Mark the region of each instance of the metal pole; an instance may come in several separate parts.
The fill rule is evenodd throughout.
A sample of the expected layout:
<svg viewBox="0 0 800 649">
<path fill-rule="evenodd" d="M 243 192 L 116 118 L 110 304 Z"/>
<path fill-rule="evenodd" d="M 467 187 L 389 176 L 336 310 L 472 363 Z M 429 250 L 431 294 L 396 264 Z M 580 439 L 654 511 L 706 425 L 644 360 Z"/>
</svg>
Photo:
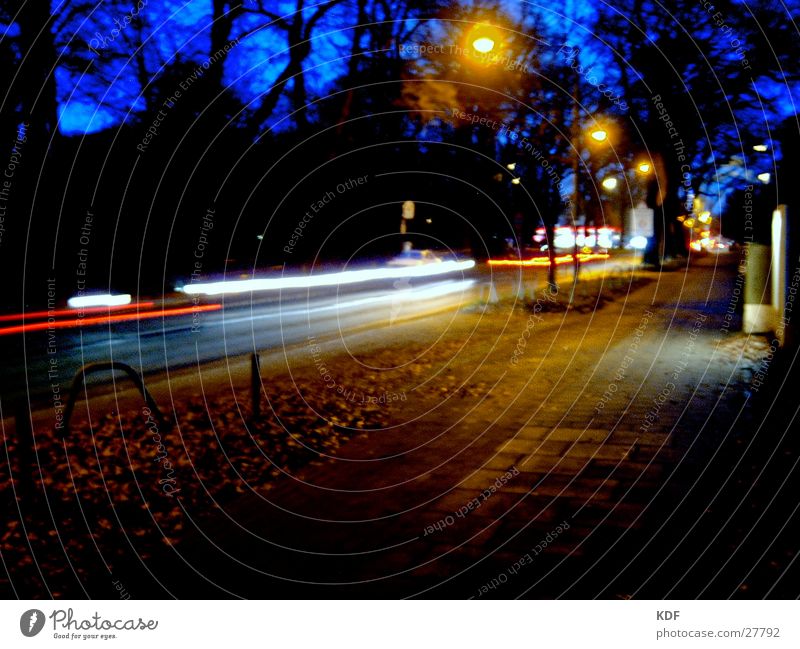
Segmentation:
<svg viewBox="0 0 800 649">
<path fill-rule="evenodd" d="M 573 99 L 572 122 L 574 155 L 573 158 L 573 184 L 572 211 L 574 238 L 574 271 L 573 294 L 578 281 L 580 265 L 579 258 L 579 251 L 577 239 L 577 221 L 579 213 L 579 205 L 578 207 L 580 192 L 579 184 L 580 150 L 579 142 L 580 136 L 580 130 L 578 122 L 580 117 L 579 108 L 579 77 L 576 68 L 575 75 L 575 79 L 573 91 Z M 580 54 L 578 50 L 576 57 Z"/>
<path fill-rule="evenodd" d="M 31 423 L 30 409 L 27 400 L 20 400 L 14 406 L 15 427 L 16 431 L 17 452 L 19 460 L 19 471 L 18 480 L 20 501 L 30 507 L 36 503 L 37 491 L 35 475 L 37 471 L 36 450 L 35 439 Z"/>
<path fill-rule="evenodd" d="M 260 402 L 260 391 L 261 387 L 260 374 L 260 361 L 258 353 L 254 352 L 251 356 L 251 388 L 252 410 L 251 410 L 253 419 L 259 418 L 261 413 Z"/>
</svg>

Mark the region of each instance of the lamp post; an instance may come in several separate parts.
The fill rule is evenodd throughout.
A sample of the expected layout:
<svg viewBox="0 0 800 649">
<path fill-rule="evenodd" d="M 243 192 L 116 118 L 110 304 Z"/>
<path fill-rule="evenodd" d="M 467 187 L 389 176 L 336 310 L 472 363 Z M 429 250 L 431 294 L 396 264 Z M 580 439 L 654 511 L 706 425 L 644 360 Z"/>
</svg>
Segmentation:
<svg viewBox="0 0 800 649">
<path fill-rule="evenodd" d="M 578 281 L 580 269 L 578 238 L 577 234 L 579 210 L 580 190 L 580 181 L 579 176 L 581 156 L 581 147 L 579 146 L 580 134 L 578 99 L 579 85 L 577 80 L 574 87 L 574 98 L 572 119 L 573 123 L 574 143 L 573 168 L 572 166 L 573 180 L 572 213 L 574 237 L 574 282 Z M 590 131 L 589 135 L 592 140 L 598 143 L 605 143 L 608 139 L 608 130 L 598 127 Z M 606 179 L 614 181 L 614 187 L 616 187 L 616 179 Z"/>
<path fill-rule="evenodd" d="M 573 293 L 579 277 L 579 253 L 577 241 L 577 221 L 578 217 L 579 185 L 578 173 L 581 154 L 578 144 L 578 139 L 580 134 L 579 117 L 579 101 L 580 89 L 579 76 L 576 69 L 573 91 L 572 124 L 573 146 L 574 151 L 572 168 L 573 178 L 572 209 L 572 215 L 574 238 L 574 272 Z M 576 60 L 580 49 L 576 47 L 575 54 Z M 554 270 L 551 262 L 551 271 L 554 280 Z M 551 246 L 553 242 L 548 242 Z"/>
</svg>

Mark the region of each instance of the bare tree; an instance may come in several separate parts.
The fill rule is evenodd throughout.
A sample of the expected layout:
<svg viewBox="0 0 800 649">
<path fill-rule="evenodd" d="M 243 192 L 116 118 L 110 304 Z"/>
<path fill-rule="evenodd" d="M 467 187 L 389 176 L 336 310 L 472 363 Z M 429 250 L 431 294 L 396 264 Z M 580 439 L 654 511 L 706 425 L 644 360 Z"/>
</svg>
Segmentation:
<svg viewBox="0 0 800 649">
<path fill-rule="evenodd" d="M 736 3 L 725 0 L 715 1 L 713 13 L 701 3 L 681 2 L 669 7 L 647 0 L 628 0 L 604 10 L 603 20 L 598 23 L 598 35 L 615 53 L 624 91 L 630 110 L 629 133 L 639 134 L 641 146 L 651 152 L 657 173 L 652 177 L 647 203 L 661 215 L 663 227 L 657 227 L 657 243 L 663 254 L 670 255 L 684 251 L 683 229 L 676 217 L 692 212 L 692 197 L 700 194 L 705 183 L 721 179 L 718 170 L 750 140 L 764 138 L 773 107 L 762 102 L 755 90 L 759 76 L 779 67 L 761 31 L 762 27 Z M 780 39 L 790 28 L 785 19 L 782 27 L 774 12 L 764 10 L 764 3 L 754 3 L 772 19 L 769 39 Z"/>
<path fill-rule="evenodd" d="M 247 6 L 243 13 L 263 16 L 269 22 L 261 23 L 238 36 L 243 39 L 268 27 L 275 27 L 282 31 L 286 38 L 288 61 L 264 96 L 260 105 L 253 114 L 252 121 L 258 125 L 263 124 L 269 120 L 288 84 L 292 81 L 292 101 L 296 108 L 306 105 L 305 80 L 303 74 L 303 64 L 311 52 L 313 31 L 324 17 L 336 6 L 345 0 L 331 0 L 313 6 L 313 10 L 306 6 L 305 0 L 296 0 L 295 12 L 285 15 L 279 15 L 269 8 L 270 3 L 259 0 L 256 6 Z M 306 125 L 307 115 L 301 109 L 297 114 L 300 127 Z"/>
</svg>

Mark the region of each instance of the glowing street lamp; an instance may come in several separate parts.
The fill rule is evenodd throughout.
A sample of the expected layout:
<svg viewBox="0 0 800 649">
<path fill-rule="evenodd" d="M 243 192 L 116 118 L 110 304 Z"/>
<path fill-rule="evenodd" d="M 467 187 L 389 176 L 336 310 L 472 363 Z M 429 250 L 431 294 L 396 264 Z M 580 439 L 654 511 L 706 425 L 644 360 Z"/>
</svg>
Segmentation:
<svg viewBox="0 0 800 649">
<path fill-rule="evenodd" d="M 612 191 L 617 188 L 618 182 L 616 178 L 612 177 L 607 177 L 602 182 L 602 186 L 607 190 Z"/>
<path fill-rule="evenodd" d="M 758 180 L 765 184 L 769 184 L 771 178 L 771 174 L 769 172 L 765 172 L 757 175 Z"/>
<path fill-rule="evenodd" d="M 702 223 L 706 224 L 711 222 L 711 213 L 708 211 L 702 211 L 698 217 L 698 221 Z"/>
<path fill-rule="evenodd" d="M 591 138 L 598 142 L 605 142 L 608 138 L 608 132 L 602 129 L 596 129 L 590 133 Z"/>
<path fill-rule="evenodd" d="M 484 36 L 485 37 L 480 37 L 474 40 L 472 44 L 475 50 L 481 53 L 487 53 L 494 49 L 495 44 L 494 40 L 488 37 Z"/>
<path fill-rule="evenodd" d="M 515 185 L 519 185 L 521 183 L 521 179 L 518 177 L 516 177 L 511 180 L 511 183 Z"/>
<path fill-rule="evenodd" d="M 516 164 L 517 163 L 513 162 L 506 165 L 506 167 L 507 169 L 512 171 L 515 170 L 516 166 Z"/>
<path fill-rule="evenodd" d="M 637 171 L 642 174 L 649 174 L 652 168 L 651 164 L 648 162 L 641 162 L 637 167 Z"/>
<path fill-rule="evenodd" d="M 479 24 L 474 27 L 470 33 L 469 40 L 474 50 L 482 54 L 486 54 L 490 52 L 495 48 L 496 44 L 500 39 L 497 29 L 490 25 L 486 24 Z"/>
<path fill-rule="evenodd" d="M 753 150 L 757 152 L 765 152 L 768 150 L 768 146 L 764 144 L 753 145 Z"/>
</svg>

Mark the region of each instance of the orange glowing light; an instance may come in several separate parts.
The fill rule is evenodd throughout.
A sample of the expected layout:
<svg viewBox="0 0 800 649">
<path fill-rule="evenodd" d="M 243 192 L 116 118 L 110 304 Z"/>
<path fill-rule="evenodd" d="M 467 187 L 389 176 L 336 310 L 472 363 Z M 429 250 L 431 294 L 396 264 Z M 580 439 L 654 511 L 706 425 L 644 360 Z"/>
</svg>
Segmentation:
<svg viewBox="0 0 800 649">
<path fill-rule="evenodd" d="M 506 267 L 546 267 L 550 265 L 550 261 L 548 257 L 538 257 L 526 260 L 489 260 L 489 266 Z M 582 262 L 607 259 L 611 256 L 607 253 L 579 253 L 578 260 Z M 555 257 L 555 265 L 561 265 L 574 262 L 574 255 L 567 254 Z"/>
<path fill-rule="evenodd" d="M 37 311 L 14 314 L 0 315 L 0 322 L 23 320 L 29 319 L 33 320 L 50 317 L 57 317 L 65 315 L 75 315 L 81 311 L 84 313 L 106 313 L 110 311 L 117 311 L 130 310 L 138 308 L 149 308 L 154 306 L 154 302 L 141 302 L 124 305 L 108 306 L 86 307 L 82 309 L 78 308 L 60 309 L 49 311 Z"/>
<path fill-rule="evenodd" d="M 0 335 L 9 335 L 51 329 L 71 328 L 118 322 L 132 321 L 191 314 L 218 310 L 222 308 L 222 304 L 209 304 L 186 307 L 120 314 L 87 318 L 79 318 L 57 321 L 52 323 L 48 322 L 40 322 L 0 328 Z"/>
</svg>

